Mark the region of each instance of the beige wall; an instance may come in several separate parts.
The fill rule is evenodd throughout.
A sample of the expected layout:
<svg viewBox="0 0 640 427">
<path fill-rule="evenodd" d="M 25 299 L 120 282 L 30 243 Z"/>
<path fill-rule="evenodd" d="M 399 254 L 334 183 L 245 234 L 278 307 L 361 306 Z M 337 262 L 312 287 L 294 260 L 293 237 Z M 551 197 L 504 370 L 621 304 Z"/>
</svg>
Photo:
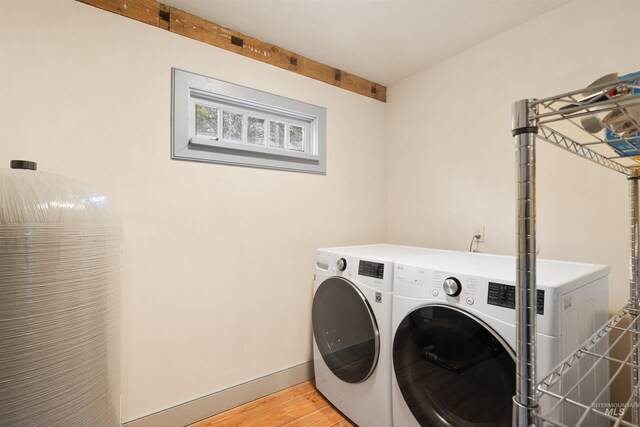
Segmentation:
<svg viewBox="0 0 640 427">
<path fill-rule="evenodd" d="M 640 2 L 575 1 L 390 87 L 387 105 L 336 88 L 68 0 L 24 2 L 0 0 L 0 168 L 16 157 L 36 160 L 42 170 L 81 179 L 108 193 L 119 204 L 125 228 L 125 270 L 123 419 L 127 421 L 306 361 L 311 358 L 310 313 L 313 250 L 317 247 L 382 241 L 466 250 L 475 225 L 486 225 L 485 252 L 513 253 L 515 224 L 513 140 L 510 136 L 510 103 L 521 98 L 551 95 L 588 84 L 592 79 L 612 71 L 637 70 Z M 326 107 L 328 116 L 328 167 L 326 176 L 174 161 L 170 160 L 170 67 L 176 67 Z M 540 143 L 538 203 L 539 243 L 542 257 L 604 263 L 612 265 L 611 306 L 615 308 L 627 298 L 627 186 L 623 177 Z"/>
<path fill-rule="evenodd" d="M 612 72 L 632 72 L 638 69 L 640 29 L 636 19 L 640 14 L 640 1 L 574 1 L 449 59 L 389 88 L 387 140 L 388 166 L 388 241 L 392 243 L 421 245 L 468 251 L 475 225 L 486 225 L 486 243 L 480 245 L 481 251 L 510 254 L 515 252 L 515 162 L 510 120 L 511 103 L 519 99 L 551 96 L 585 86 L 600 76 Z M 617 309 L 628 299 L 628 208 L 627 185 L 624 176 L 576 157 L 541 141 L 538 145 L 538 243 L 541 257 L 599 263 L 611 265 L 610 308 Z"/>
<path fill-rule="evenodd" d="M 10 158 L 37 160 L 40 169 L 85 181 L 106 192 L 120 206 L 125 232 L 125 288 L 123 420 L 128 420 L 311 360 L 310 309 L 315 247 L 385 241 L 386 200 L 385 193 L 384 104 L 73 1 L 1 1 L 0 167 L 7 167 Z M 325 107 L 327 111 L 327 176 L 170 160 L 170 67 L 176 67 Z"/>
</svg>

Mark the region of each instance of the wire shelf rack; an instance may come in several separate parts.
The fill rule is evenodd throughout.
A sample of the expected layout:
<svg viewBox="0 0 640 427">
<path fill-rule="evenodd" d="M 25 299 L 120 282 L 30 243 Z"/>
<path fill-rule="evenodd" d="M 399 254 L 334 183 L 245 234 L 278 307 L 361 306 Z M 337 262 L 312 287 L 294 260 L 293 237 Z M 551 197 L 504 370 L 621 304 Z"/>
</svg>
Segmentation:
<svg viewBox="0 0 640 427">
<path fill-rule="evenodd" d="M 517 210 L 516 343 L 517 384 L 514 399 L 514 426 L 640 426 L 640 72 L 621 77 L 616 74 L 605 76 L 587 87 L 549 98 L 522 100 L 514 103 L 512 132 L 516 143 Z M 536 378 L 536 224 L 535 157 L 536 139 L 543 140 L 562 149 L 626 176 L 629 183 L 630 215 L 630 292 L 628 304 L 540 382 Z M 623 396 L 612 395 L 628 388 L 628 393 Z"/>
<path fill-rule="evenodd" d="M 640 129 L 640 115 L 631 112 L 640 108 L 640 75 L 634 75 L 611 82 L 599 84 L 545 99 L 532 100 L 530 107 L 536 112 L 529 117 L 539 128 L 537 137 L 563 149 L 625 175 L 629 175 L 629 169 L 640 165 L 640 138 L 637 134 Z M 615 121 L 617 128 L 623 129 L 622 136 L 613 132 L 610 125 Z M 613 147 L 626 147 L 628 154 Z M 601 126 L 600 131 L 592 132 Z"/>
<path fill-rule="evenodd" d="M 545 401 L 543 409 L 535 415 L 543 425 L 571 427 L 559 420 L 572 419 L 571 426 L 590 425 L 635 426 L 631 420 L 631 410 L 634 406 L 634 398 L 638 391 L 638 384 L 634 387 L 626 402 L 610 402 L 609 390 L 612 384 L 631 378 L 633 370 L 640 367 L 634 360 L 634 353 L 640 344 L 638 338 L 640 323 L 640 314 L 625 306 L 573 353 L 541 381 L 538 386 L 538 394 L 540 401 Z M 611 373 L 597 393 L 586 398 L 577 392 L 582 382 L 594 381 L 597 371 Z M 560 393 L 556 390 L 562 377 L 574 374 L 578 381 L 572 383 L 569 389 Z M 630 341 L 634 343 L 628 348 Z"/>
</svg>

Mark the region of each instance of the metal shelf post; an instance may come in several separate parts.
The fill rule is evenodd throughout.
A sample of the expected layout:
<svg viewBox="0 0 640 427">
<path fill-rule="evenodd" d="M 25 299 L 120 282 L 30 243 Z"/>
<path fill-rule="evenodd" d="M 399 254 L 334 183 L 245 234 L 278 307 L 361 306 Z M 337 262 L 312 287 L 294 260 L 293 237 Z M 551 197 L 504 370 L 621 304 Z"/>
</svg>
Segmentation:
<svg viewBox="0 0 640 427">
<path fill-rule="evenodd" d="M 630 290 L 629 310 L 632 314 L 637 315 L 640 307 L 639 300 L 640 270 L 639 271 L 640 237 L 639 219 L 640 211 L 638 188 L 639 190 L 640 171 L 640 167 L 630 168 L 629 178 L 630 222 Z M 635 366 L 632 370 L 634 396 L 632 400 L 632 420 L 633 424 L 638 425 L 640 420 L 640 397 L 638 393 L 639 375 L 639 371 L 637 367 L 640 360 L 640 356 L 638 348 L 638 334 L 632 334 L 632 344 L 633 351 L 632 362 Z M 639 325 L 636 317 L 634 321 L 633 329 L 637 331 Z"/>
<path fill-rule="evenodd" d="M 516 356 L 516 394 L 514 398 L 513 426 L 522 427 L 536 426 L 540 424 L 565 427 L 569 425 L 594 426 L 638 427 L 640 423 L 640 72 L 593 83 L 585 88 L 542 99 L 522 100 L 514 104 L 512 130 L 516 145 L 517 187 Z M 540 384 L 536 384 L 536 245 L 535 140 L 542 140 L 578 156 L 622 174 L 629 179 L 630 226 L 629 301 L 619 312 L 543 378 Z M 575 392 L 583 381 L 593 381 L 592 376 L 602 369 L 610 369 L 616 369 L 606 384 L 599 384 L 600 390 L 595 396 L 576 396 Z M 630 376 L 634 380 L 626 402 L 606 402 L 609 387 L 619 378 L 626 379 Z M 569 390 L 558 390 L 553 387 L 568 377 Z M 629 349 L 624 356 L 617 356 L 624 340 L 629 340 Z M 538 396 L 544 397 L 544 405 L 539 407 Z M 584 373 L 580 365 L 591 366 Z"/>
<path fill-rule="evenodd" d="M 532 120 L 536 110 L 527 99 L 514 103 L 512 133 L 516 142 L 517 209 L 516 299 L 516 394 L 514 398 L 513 426 L 526 427 L 537 425 L 535 414 L 538 410 L 536 374 L 536 246 L 535 218 L 536 213 L 535 188 L 535 139 L 537 131 L 537 120 Z"/>
</svg>

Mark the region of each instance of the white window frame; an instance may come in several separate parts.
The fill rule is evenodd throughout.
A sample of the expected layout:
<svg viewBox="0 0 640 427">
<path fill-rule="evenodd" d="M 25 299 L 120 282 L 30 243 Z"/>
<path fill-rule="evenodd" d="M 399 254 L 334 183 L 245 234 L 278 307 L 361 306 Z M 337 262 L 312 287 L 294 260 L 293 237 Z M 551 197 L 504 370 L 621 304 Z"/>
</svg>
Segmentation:
<svg viewBox="0 0 640 427">
<path fill-rule="evenodd" d="M 172 158 L 177 159 L 296 171 L 322 174 L 326 174 L 326 112 L 325 108 L 211 78 L 174 68 L 172 74 Z M 218 138 L 196 134 L 196 123 L 195 116 L 196 104 L 218 110 Z M 223 139 L 223 113 L 225 111 L 243 114 L 242 129 L 242 141 L 227 140 Z M 264 119 L 264 145 L 248 142 L 248 116 Z M 270 146 L 270 121 L 285 123 L 284 148 Z M 304 152 L 290 148 L 290 125 L 303 127 Z"/>
</svg>

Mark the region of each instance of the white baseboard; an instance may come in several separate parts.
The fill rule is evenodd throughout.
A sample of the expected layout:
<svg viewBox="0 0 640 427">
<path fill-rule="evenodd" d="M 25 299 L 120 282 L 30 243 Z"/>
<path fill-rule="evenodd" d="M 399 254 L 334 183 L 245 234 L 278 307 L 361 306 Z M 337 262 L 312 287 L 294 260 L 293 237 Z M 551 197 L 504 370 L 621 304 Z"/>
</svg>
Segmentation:
<svg viewBox="0 0 640 427">
<path fill-rule="evenodd" d="M 122 427 L 181 427 L 198 421 L 291 386 L 313 378 L 313 362 L 311 361 L 232 387 L 152 414 L 124 423 Z"/>
</svg>

